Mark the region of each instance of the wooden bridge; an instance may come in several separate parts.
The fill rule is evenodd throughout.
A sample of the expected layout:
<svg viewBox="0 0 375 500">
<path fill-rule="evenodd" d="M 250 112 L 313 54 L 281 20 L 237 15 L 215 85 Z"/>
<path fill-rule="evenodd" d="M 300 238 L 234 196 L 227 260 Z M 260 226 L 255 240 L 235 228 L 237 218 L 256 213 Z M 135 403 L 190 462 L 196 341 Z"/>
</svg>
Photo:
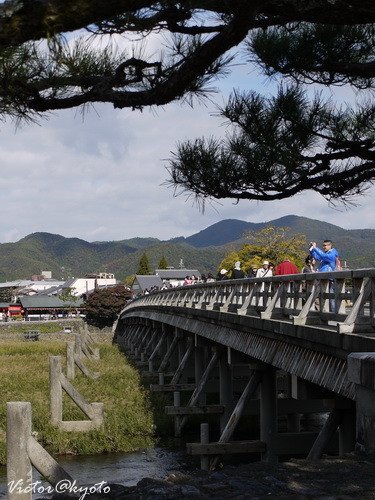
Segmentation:
<svg viewBox="0 0 375 500">
<path fill-rule="evenodd" d="M 341 455 L 354 450 L 369 453 L 375 453 L 375 269 L 291 275 L 259 279 L 232 280 L 175 288 L 145 295 L 127 304 L 119 316 L 115 329 L 117 341 L 147 377 L 157 377 L 158 383 L 151 384 L 151 390 L 173 393 L 173 403 L 164 409 L 174 418 L 176 436 L 181 436 L 188 420 L 194 415 L 203 415 L 203 419 L 213 421 L 213 416 L 217 416 L 219 430 L 215 440 L 210 440 L 206 423 L 201 424 L 201 442 L 188 444 L 189 453 L 201 455 L 202 468 L 214 467 L 219 455 L 227 453 L 260 453 L 263 460 L 274 461 L 279 455 L 300 456 L 316 459 L 326 452 L 337 452 Z M 239 421 L 249 422 L 249 437 L 259 427 L 259 439 L 233 440 Z M 325 414 L 320 430 L 303 429 L 303 414 L 306 428 L 306 414 Z"/>
</svg>

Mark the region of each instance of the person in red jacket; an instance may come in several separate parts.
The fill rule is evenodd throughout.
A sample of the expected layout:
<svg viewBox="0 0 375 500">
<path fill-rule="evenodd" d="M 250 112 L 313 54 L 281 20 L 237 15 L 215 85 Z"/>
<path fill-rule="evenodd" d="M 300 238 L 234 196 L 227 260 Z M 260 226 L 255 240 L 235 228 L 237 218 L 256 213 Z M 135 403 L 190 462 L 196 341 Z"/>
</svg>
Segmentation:
<svg viewBox="0 0 375 500">
<path fill-rule="evenodd" d="M 297 274 L 300 272 L 299 271 L 295 264 L 290 261 L 289 259 L 285 259 L 275 267 L 275 275 L 282 275 Z"/>
</svg>

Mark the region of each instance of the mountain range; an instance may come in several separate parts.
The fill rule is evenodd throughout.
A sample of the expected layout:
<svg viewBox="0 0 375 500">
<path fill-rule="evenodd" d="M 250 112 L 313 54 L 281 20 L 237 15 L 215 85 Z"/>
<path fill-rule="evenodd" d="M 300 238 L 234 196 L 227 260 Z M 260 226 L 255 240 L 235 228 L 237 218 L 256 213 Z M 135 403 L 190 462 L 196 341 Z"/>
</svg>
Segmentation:
<svg viewBox="0 0 375 500">
<path fill-rule="evenodd" d="M 88 242 L 78 238 L 66 238 L 60 235 L 41 232 L 32 233 L 17 242 L 0 244 L 0 281 L 27 278 L 34 274 L 40 274 L 42 270 L 52 271 L 52 276 L 57 279 L 65 279 L 69 276 L 82 276 L 87 273 L 108 272 L 114 273 L 117 278 L 122 279 L 136 272 L 141 255 L 146 251 L 151 267 L 155 269 L 163 255 L 170 266 L 179 267 L 181 258 L 186 268 L 197 269 L 203 272 L 216 272 L 220 262 L 228 251 L 238 248 L 245 240 L 245 234 L 251 231 L 257 231 L 268 226 L 290 228 L 291 233 L 304 233 L 308 241 L 320 242 L 326 238 L 332 239 L 340 254 L 342 260 L 346 260 L 350 268 L 375 267 L 375 229 L 361 229 L 347 230 L 327 222 L 291 215 L 281 218 L 262 223 L 255 223 L 232 219 L 223 220 L 206 228 L 199 232 L 188 237 L 178 237 L 165 241 L 154 238 L 134 238 L 120 241 L 100 242 Z"/>
</svg>

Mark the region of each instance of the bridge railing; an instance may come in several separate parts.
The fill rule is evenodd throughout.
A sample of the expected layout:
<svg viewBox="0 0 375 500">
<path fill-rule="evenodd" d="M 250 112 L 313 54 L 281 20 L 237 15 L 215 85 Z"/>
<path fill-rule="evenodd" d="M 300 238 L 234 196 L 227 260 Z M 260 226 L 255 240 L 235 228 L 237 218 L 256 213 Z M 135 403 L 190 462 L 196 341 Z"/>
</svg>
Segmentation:
<svg viewBox="0 0 375 500">
<path fill-rule="evenodd" d="M 322 324 L 336 324 L 338 333 L 375 331 L 375 269 L 363 269 L 352 271 L 341 271 L 325 273 L 314 273 L 234 280 L 226 280 L 210 283 L 185 286 L 150 293 L 132 301 L 125 306 L 121 315 L 136 307 L 177 307 L 207 310 L 216 310 L 226 313 L 234 313 L 240 315 L 259 316 L 263 319 L 291 319 L 295 325 Z"/>
</svg>

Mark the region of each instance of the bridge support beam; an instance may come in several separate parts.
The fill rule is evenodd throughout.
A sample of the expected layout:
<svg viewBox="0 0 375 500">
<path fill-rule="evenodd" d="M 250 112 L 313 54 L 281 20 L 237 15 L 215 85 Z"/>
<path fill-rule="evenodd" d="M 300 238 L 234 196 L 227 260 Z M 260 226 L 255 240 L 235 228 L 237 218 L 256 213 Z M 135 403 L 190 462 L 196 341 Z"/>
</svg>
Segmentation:
<svg viewBox="0 0 375 500">
<path fill-rule="evenodd" d="M 301 379 L 292 374 L 288 374 L 288 395 L 289 397 L 297 400 L 302 399 L 306 399 L 306 389 L 305 385 Z M 286 415 L 287 419 L 287 432 L 300 432 L 301 413 L 289 413 Z"/>
<path fill-rule="evenodd" d="M 277 434 L 277 403 L 276 380 L 276 369 L 270 366 L 262 370 L 260 409 L 260 440 L 266 444 L 266 451 L 262 455 L 262 460 L 268 462 L 277 462 L 277 455 L 275 451 L 275 442 Z"/>
<path fill-rule="evenodd" d="M 356 439 L 356 435 L 355 428 L 356 430 L 355 408 L 352 408 L 345 411 L 342 418 L 339 429 L 339 453 L 340 457 L 348 453 L 352 452 L 355 448 Z"/>
<path fill-rule="evenodd" d="M 356 450 L 366 454 L 375 454 L 375 353 L 364 352 L 366 353 L 351 353 L 348 357 L 348 379 L 355 384 L 356 388 Z"/>
<path fill-rule="evenodd" d="M 223 414 L 220 417 L 220 432 L 222 433 L 228 421 L 231 414 L 229 405 L 232 403 L 233 397 L 233 379 L 232 368 L 228 361 L 227 356 L 221 356 L 219 360 L 219 387 L 220 405 L 224 405 L 225 407 Z"/>
<path fill-rule="evenodd" d="M 198 384 L 202 377 L 205 370 L 205 351 L 204 346 L 202 346 L 199 340 L 198 336 L 195 336 L 194 343 L 194 363 L 195 379 L 195 383 Z M 201 392 L 197 400 L 197 404 L 202 405 L 206 404 L 206 392 Z"/>
<path fill-rule="evenodd" d="M 343 410 L 334 409 L 330 414 L 325 423 L 313 445 L 308 455 L 307 459 L 312 461 L 319 460 L 322 456 L 324 452 L 341 422 L 343 418 Z"/>
<path fill-rule="evenodd" d="M 150 356 L 149 360 L 148 361 L 149 367 L 149 371 L 153 373 L 154 366 L 154 362 L 159 353 L 162 349 L 163 344 L 165 340 L 166 335 L 164 331 L 163 331 L 153 351 Z"/>
<path fill-rule="evenodd" d="M 212 356 L 201 378 L 197 383 L 197 385 L 187 405 L 190 407 L 196 406 L 201 397 L 202 393 L 204 393 L 205 388 L 214 368 L 218 362 L 221 352 L 216 348 L 212 348 Z M 178 433 L 176 437 L 180 437 L 182 430 L 185 425 L 187 421 L 187 416 L 185 415 L 180 422 L 179 428 L 174 430 Z"/>
</svg>

